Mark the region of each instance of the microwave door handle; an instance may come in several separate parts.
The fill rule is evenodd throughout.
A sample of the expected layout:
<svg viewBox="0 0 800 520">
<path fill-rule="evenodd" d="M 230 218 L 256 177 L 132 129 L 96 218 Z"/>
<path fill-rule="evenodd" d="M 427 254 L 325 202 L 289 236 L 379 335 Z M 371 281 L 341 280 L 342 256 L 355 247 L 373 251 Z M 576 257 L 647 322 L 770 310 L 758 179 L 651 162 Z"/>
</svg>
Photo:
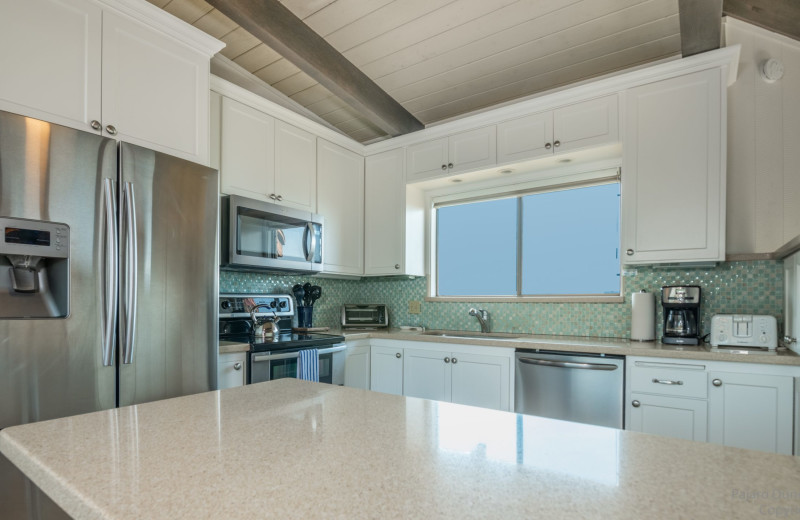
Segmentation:
<svg viewBox="0 0 800 520">
<path fill-rule="evenodd" d="M 317 247 L 317 243 L 316 234 L 314 230 L 314 225 L 311 221 L 306 224 L 305 237 L 305 242 L 304 247 L 308 242 L 310 236 L 310 246 L 306 247 L 306 261 L 313 262 L 315 252 Z"/>
</svg>

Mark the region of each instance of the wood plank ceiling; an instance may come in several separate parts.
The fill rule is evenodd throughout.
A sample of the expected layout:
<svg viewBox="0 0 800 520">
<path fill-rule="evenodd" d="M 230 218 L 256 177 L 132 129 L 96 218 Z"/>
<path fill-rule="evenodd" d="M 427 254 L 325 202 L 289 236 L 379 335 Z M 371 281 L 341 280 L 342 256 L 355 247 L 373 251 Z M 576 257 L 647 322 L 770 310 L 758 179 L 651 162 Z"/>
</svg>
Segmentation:
<svg viewBox="0 0 800 520">
<path fill-rule="evenodd" d="M 424 124 L 428 125 L 543 91 L 640 64 L 679 54 L 681 46 L 677 0 L 285 0 L 281 2 Z M 359 142 L 370 142 L 386 138 L 386 134 L 284 58 L 202 0 L 148 0 L 227 44 L 221 54 Z"/>
</svg>

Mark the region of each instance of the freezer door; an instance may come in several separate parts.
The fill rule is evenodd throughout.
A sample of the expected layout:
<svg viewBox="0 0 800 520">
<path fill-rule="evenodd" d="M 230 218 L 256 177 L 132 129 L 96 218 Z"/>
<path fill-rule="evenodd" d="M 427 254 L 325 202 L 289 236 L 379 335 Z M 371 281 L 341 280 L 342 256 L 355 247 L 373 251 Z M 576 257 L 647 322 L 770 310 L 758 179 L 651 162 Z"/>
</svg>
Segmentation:
<svg viewBox="0 0 800 520">
<path fill-rule="evenodd" d="M 62 318 L 26 319 L 0 319 L 0 428 L 115 407 L 116 371 L 115 366 L 103 367 L 101 304 L 108 293 L 103 284 L 105 235 L 102 228 L 105 199 L 103 185 L 116 180 L 117 160 L 116 142 L 96 135 L 0 111 L 0 216 L 64 223 L 69 229 L 69 264 L 59 276 L 68 276 L 68 317 Z M 17 470 L 4 458 L 0 456 L 0 502 L 4 518 L 27 518 L 44 506 Z M 26 297 L 4 286 L 0 293 L 1 305 L 13 307 L 15 302 Z M 5 285 L 10 280 L 8 258 L 2 257 L 0 261 L 0 277 Z"/>
<path fill-rule="evenodd" d="M 218 207 L 218 171 L 180 159 L 126 143 L 121 143 L 120 220 L 120 259 L 121 263 L 119 359 L 120 373 L 119 405 L 123 406 L 210 390 L 216 388 L 218 267 L 217 257 Z"/>
</svg>

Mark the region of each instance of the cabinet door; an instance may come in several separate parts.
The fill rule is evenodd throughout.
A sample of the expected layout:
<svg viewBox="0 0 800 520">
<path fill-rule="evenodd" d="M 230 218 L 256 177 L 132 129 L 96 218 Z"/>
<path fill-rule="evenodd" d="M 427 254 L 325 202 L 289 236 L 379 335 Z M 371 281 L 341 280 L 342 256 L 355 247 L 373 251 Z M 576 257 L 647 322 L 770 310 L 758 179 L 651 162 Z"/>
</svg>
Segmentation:
<svg viewBox="0 0 800 520">
<path fill-rule="evenodd" d="M 219 355 L 218 364 L 218 389 L 223 389 L 236 387 L 246 385 L 246 359 L 247 353 L 230 353 Z"/>
<path fill-rule="evenodd" d="M 405 272 L 405 217 L 406 189 L 404 177 L 404 149 L 396 149 L 365 158 L 365 275 L 386 274 L 399 274 Z"/>
<path fill-rule="evenodd" d="M 335 273 L 359 275 L 363 274 L 364 206 L 364 157 L 322 139 L 318 139 L 317 212 L 324 216 L 323 271 Z"/>
<path fill-rule="evenodd" d="M 549 111 L 543 113 L 531 115 L 502 123 L 497 126 L 497 163 L 504 163 L 515 162 L 553 154 L 552 144 L 553 140 L 553 113 Z"/>
<path fill-rule="evenodd" d="M 800 336 L 800 252 L 789 257 L 784 260 L 784 276 L 785 290 L 784 295 L 785 337 L 795 338 L 786 346 L 796 352 L 800 351 L 797 340 Z"/>
<path fill-rule="evenodd" d="M 399 348 L 378 346 L 372 346 L 370 349 L 370 389 L 374 391 L 399 395 L 403 395 L 403 349 Z"/>
<path fill-rule="evenodd" d="M 662 81 L 627 90 L 626 128 L 622 177 L 622 214 L 623 262 L 628 263 L 646 263 L 725 260 L 724 240 L 725 212 L 723 158 L 725 147 L 725 130 L 722 110 L 725 105 L 719 69 L 714 69 Z"/>
<path fill-rule="evenodd" d="M 102 13 L 97 4 L 84 0 L 22 0 L 0 2 L 0 68 L 3 78 L 0 82 L 0 109 L 92 132 L 90 125 L 91 120 L 101 121 L 101 59 Z"/>
<path fill-rule="evenodd" d="M 349 387 L 365 389 L 366 390 L 370 389 L 370 346 L 348 346 L 346 353 L 345 380 L 344 385 Z"/>
<path fill-rule="evenodd" d="M 465 354 L 454 352 L 451 359 L 452 375 L 452 402 L 474 406 L 510 411 L 510 359 L 505 357 L 486 355 Z"/>
<path fill-rule="evenodd" d="M 434 140 L 408 146 L 406 150 L 406 159 L 407 174 L 406 181 L 410 183 L 448 174 L 448 138 L 441 138 Z"/>
<path fill-rule="evenodd" d="M 451 366 L 449 353 L 406 348 L 404 353 L 403 374 L 403 395 L 447 402 L 451 401 Z"/>
<path fill-rule="evenodd" d="M 222 107 L 221 155 L 220 159 L 221 193 L 226 194 L 235 194 L 270 202 L 269 194 L 274 194 L 274 118 L 236 101 L 223 97 Z"/>
<path fill-rule="evenodd" d="M 708 373 L 709 389 L 709 441 L 721 445 L 792 455 L 794 381 L 792 377 L 758 374 L 748 374 L 712 371 Z"/>
<path fill-rule="evenodd" d="M 450 173 L 456 173 L 478 169 L 496 164 L 496 126 L 491 126 L 457 134 L 449 137 L 449 159 L 448 168 Z"/>
<path fill-rule="evenodd" d="M 208 162 L 209 116 L 209 64 L 208 57 L 162 33 L 143 24 L 109 11 L 103 12 L 102 94 L 102 124 L 116 127 L 116 138 L 204 164 Z"/>
<path fill-rule="evenodd" d="M 316 137 L 310 133 L 278 120 L 275 124 L 275 186 L 274 190 L 280 204 L 316 213 L 316 188 L 317 176 Z"/>
<path fill-rule="evenodd" d="M 553 112 L 553 148 L 556 153 L 570 151 L 612 143 L 619 141 L 618 122 L 618 95 L 613 95 L 587 101 L 558 109 Z"/>
<path fill-rule="evenodd" d="M 707 441 L 707 402 L 702 400 L 632 393 L 631 398 L 632 402 L 638 402 L 640 406 L 633 406 L 630 402 L 627 408 L 629 416 L 628 423 L 628 429 L 634 431 L 703 442 Z"/>
</svg>

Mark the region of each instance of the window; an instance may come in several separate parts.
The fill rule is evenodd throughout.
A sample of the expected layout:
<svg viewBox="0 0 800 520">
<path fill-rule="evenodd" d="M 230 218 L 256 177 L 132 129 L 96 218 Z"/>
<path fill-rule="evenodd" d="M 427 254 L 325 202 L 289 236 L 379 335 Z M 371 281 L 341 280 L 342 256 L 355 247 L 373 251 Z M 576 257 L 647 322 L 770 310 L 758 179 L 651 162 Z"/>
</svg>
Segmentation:
<svg viewBox="0 0 800 520">
<path fill-rule="evenodd" d="M 447 297 L 474 296 L 541 296 L 620 295 L 619 223 L 620 205 L 620 188 L 616 176 L 577 185 L 554 186 L 509 194 L 496 194 L 491 197 L 443 201 L 434 204 L 436 231 L 435 265 L 436 269 L 436 296 Z"/>
</svg>

